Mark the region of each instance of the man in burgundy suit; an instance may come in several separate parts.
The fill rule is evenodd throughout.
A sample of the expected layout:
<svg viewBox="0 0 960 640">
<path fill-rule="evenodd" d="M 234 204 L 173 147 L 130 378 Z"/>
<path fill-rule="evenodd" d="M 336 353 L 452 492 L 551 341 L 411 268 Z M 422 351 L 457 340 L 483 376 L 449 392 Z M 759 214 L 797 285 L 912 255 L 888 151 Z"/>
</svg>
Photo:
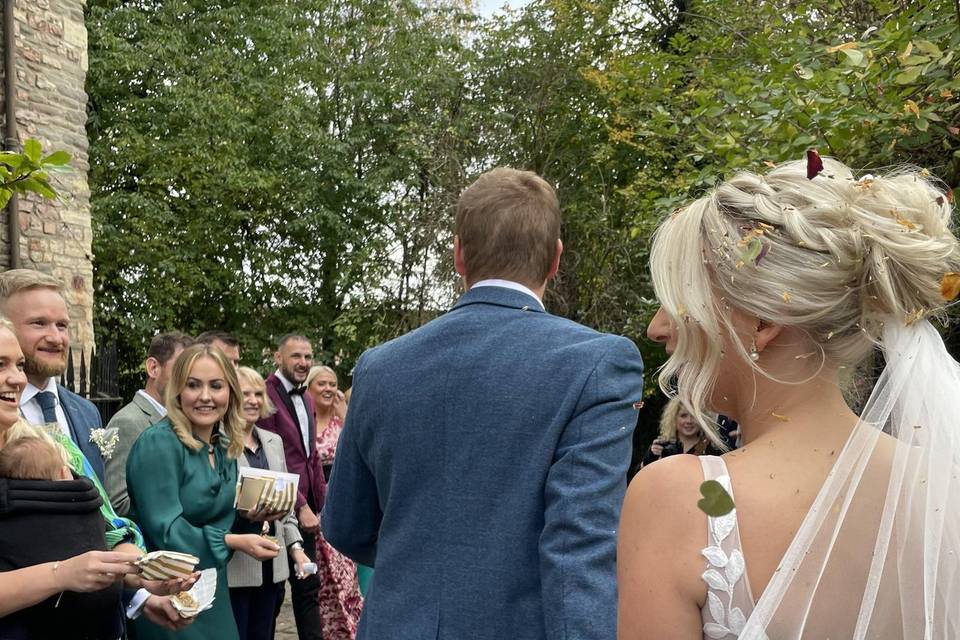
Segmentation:
<svg viewBox="0 0 960 640">
<path fill-rule="evenodd" d="M 316 537 L 320 525 L 318 515 L 324 503 L 326 487 L 321 464 L 315 444 L 316 433 L 314 404 L 309 394 L 305 394 L 304 383 L 313 361 L 311 342 L 303 335 L 289 334 L 280 338 L 275 356 L 277 371 L 266 379 L 267 393 L 277 410 L 275 414 L 259 421 L 258 426 L 278 434 L 282 438 L 288 471 L 300 475 L 296 509 L 305 553 L 316 563 Z M 300 640 L 318 640 L 322 638 L 318 599 L 319 580 L 316 574 L 298 580 L 295 567 L 291 563 L 290 580 L 294 615 Z"/>
</svg>

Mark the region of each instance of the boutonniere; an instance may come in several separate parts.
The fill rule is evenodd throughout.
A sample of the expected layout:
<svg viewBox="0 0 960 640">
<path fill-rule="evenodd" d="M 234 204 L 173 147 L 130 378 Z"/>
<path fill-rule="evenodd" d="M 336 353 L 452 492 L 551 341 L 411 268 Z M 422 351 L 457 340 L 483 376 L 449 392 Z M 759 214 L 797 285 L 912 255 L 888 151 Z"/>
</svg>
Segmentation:
<svg viewBox="0 0 960 640">
<path fill-rule="evenodd" d="M 91 430 L 90 441 L 96 444 L 104 460 L 110 459 L 119 440 L 118 428 L 102 428 L 96 428 Z"/>
</svg>

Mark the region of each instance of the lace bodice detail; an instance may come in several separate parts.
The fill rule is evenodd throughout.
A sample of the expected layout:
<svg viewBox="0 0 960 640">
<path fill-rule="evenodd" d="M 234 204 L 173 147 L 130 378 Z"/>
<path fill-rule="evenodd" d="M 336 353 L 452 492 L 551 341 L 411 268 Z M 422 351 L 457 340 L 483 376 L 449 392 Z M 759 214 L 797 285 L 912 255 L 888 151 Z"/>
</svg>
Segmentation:
<svg viewBox="0 0 960 640">
<path fill-rule="evenodd" d="M 702 615 L 704 638 L 712 640 L 732 640 L 738 638 L 755 606 L 746 571 L 738 528 L 736 509 L 721 517 L 707 517 L 708 531 L 707 546 L 701 551 L 707 563 L 702 577 L 707 586 L 707 599 L 701 611 Z M 700 456 L 705 480 L 717 480 L 733 498 L 731 481 L 724 461 L 718 456 Z"/>
</svg>

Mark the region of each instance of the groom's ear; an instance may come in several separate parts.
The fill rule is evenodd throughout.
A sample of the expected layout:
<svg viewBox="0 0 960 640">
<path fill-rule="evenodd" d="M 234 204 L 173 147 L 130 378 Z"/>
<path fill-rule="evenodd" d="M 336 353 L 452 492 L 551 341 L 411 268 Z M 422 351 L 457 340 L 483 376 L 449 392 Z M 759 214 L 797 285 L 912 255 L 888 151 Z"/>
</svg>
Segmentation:
<svg viewBox="0 0 960 640">
<path fill-rule="evenodd" d="M 559 270 L 560 260 L 563 250 L 563 245 L 562 240 L 558 238 L 556 244 L 555 255 L 552 261 L 547 277 L 547 281 L 548 281 L 554 278 Z"/>
<path fill-rule="evenodd" d="M 455 235 L 453 248 L 455 269 L 458 275 L 465 277 L 465 259 L 462 246 L 458 235 Z"/>
</svg>

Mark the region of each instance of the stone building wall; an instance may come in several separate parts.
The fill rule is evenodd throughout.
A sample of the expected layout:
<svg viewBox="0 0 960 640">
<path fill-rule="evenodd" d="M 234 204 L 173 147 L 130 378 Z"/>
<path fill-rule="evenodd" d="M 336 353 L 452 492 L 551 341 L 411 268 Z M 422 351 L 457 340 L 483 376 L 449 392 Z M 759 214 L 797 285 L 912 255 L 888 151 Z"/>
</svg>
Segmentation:
<svg viewBox="0 0 960 640">
<path fill-rule="evenodd" d="M 45 154 L 55 150 L 70 152 L 72 171 L 54 175 L 51 180 L 61 197 L 60 202 L 48 201 L 32 195 L 20 198 L 19 207 L 21 237 L 20 254 L 23 267 L 51 273 L 64 283 L 73 326 L 71 333 L 74 346 L 89 352 L 94 346 L 93 320 L 92 237 L 87 177 L 88 163 L 88 143 L 85 130 L 87 97 L 84 89 L 87 66 L 87 34 L 84 23 L 85 0 L 14 0 L 17 82 L 17 117 L 20 142 L 32 137 L 41 142 Z M 9 268 L 7 222 L 3 219 L 0 249 L 0 269 Z M 0 122 L 4 112 L 0 107 Z"/>
</svg>

